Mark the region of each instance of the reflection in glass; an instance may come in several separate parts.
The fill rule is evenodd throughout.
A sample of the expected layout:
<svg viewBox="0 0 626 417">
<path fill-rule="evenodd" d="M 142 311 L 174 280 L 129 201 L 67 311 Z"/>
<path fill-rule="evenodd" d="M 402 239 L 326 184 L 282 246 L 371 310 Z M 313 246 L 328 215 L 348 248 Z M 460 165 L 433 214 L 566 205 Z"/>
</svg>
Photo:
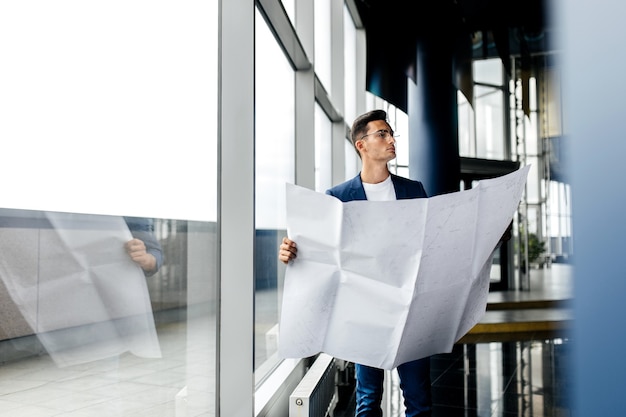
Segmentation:
<svg viewBox="0 0 626 417">
<path fill-rule="evenodd" d="M 145 276 L 156 273 L 162 262 L 161 248 L 147 229 L 151 224 L 147 219 L 126 219 L 116 216 L 77 215 L 64 213 L 42 212 L 38 227 L 24 228 L 7 227 L 0 229 L 0 252 L 3 256 L 0 265 L 0 276 L 13 301 L 52 359 L 60 366 L 75 365 L 129 352 L 141 357 L 161 358 Z M 145 242 L 154 243 L 150 248 L 151 253 L 140 249 L 134 252 L 143 252 L 143 256 L 136 256 L 137 264 L 125 250 L 127 242 L 145 248 Z M 138 265 L 144 256 L 159 261 L 144 270 Z"/>
<path fill-rule="evenodd" d="M 0 215 L 0 383 L 2 397 L 15 415 L 26 415 L 34 404 L 53 415 L 61 415 L 78 409 L 90 416 L 118 416 L 150 411 L 154 415 L 190 413 L 214 413 L 215 372 L 216 262 L 216 223 L 2 209 Z M 140 259 L 126 250 L 125 243 L 138 238 L 145 246 L 142 255 L 155 258 L 157 267 L 142 269 Z"/>
</svg>

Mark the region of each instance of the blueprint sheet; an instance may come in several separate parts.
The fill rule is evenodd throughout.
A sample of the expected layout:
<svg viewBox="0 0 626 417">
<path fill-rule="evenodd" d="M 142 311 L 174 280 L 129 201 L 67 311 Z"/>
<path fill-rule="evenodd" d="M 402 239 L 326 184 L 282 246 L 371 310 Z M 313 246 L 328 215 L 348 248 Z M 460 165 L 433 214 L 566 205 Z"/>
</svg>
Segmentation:
<svg viewBox="0 0 626 417">
<path fill-rule="evenodd" d="M 450 352 L 455 342 L 468 332 L 483 316 L 486 308 L 491 266 L 494 251 L 518 207 L 529 170 L 528 165 L 510 174 L 480 182 L 474 189 L 427 198 L 391 201 L 353 201 L 344 203 L 334 197 L 287 183 L 287 234 L 298 245 L 298 257 L 287 266 L 279 331 L 279 356 L 286 358 L 302 358 L 323 352 L 340 359 L 384 369 L 392 369 L 402 363 L 435 354 Z"/>
</svg>

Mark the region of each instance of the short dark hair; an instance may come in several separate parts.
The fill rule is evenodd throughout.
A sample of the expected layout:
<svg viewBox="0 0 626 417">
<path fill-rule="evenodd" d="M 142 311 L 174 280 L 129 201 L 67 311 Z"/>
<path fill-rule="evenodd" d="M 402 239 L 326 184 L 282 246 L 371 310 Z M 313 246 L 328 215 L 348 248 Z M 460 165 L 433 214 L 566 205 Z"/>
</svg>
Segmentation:
<svg viewBox="0 0 626 417">
<path fill-rule="evenodd" d="M 386 111 L 382 110 L 372 110 L 361 115 L 357 117 L 354 121 L 352 125 L 350 138 L 353 145 L 360 157 L 360 155 L 356 147 L 356 143 L 361 137 L 367 133 L 367 124 L 370 122 L 380 120 L 387 122 L 387 115 Z"/>
</svg>

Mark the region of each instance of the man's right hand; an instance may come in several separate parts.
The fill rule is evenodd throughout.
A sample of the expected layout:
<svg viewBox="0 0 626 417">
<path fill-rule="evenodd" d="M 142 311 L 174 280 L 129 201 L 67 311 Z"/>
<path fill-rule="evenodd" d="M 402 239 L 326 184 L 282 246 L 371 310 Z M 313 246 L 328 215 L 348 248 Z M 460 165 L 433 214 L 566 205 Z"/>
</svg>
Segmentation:
<svg viewBox="0 0 626 417">
<path fill-rule="evenodd" d="M 289 261 L 296 258 L 297 254 L 297 250 L 296 243 L 288 238 L 284 237 L 280 246 L 279 251 L 279 260 L 285 264 L 288 264 Z"/>
</svg>

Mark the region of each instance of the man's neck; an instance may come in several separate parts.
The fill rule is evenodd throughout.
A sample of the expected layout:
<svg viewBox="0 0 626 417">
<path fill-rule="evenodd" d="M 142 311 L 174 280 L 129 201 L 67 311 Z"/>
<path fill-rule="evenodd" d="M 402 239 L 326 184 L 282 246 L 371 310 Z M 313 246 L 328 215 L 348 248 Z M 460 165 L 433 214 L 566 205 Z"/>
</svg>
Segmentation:
<svg viewBox="0 0 626 417">
<path fill-rule="evenodd" d="M 375 166 L 368 165 L 364 165 L 361 171 L 361 178 L 362 182 L 372 184 L 377 184 L 387 179 L 390 174 L 386 163 L 383 165 L 373 165 Z"/>
</svg>

